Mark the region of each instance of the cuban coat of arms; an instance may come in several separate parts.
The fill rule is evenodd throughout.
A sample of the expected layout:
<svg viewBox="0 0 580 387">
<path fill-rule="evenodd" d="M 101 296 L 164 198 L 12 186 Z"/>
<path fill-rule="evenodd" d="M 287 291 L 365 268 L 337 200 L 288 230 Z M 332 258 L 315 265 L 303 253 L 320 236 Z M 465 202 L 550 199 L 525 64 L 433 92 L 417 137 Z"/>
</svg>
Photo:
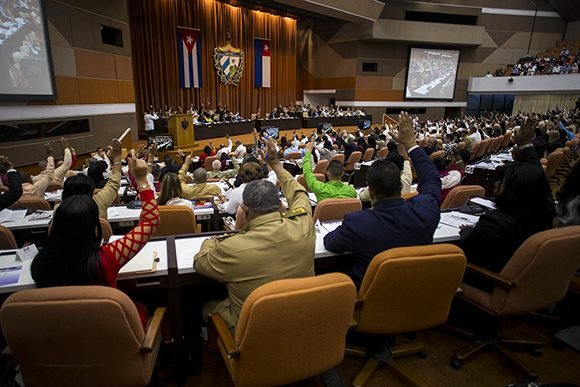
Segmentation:
<svg viewBox="0 0 580 387">
<path fill-rule="evenodd" d="M 240 49 L 234 48 L 230 43 L 229 38 L 225 46 L 214 48 L 213 58 L 218 77 L 222 83 L 236 86 L 239 82 L 243 72 L 244 62 L 244 52 Z"/>
</svg>

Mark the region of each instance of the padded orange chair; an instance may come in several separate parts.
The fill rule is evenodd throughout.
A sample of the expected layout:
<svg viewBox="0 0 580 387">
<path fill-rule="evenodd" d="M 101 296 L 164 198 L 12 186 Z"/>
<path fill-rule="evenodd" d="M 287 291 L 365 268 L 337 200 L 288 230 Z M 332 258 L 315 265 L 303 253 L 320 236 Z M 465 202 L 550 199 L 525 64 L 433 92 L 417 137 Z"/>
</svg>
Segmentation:
<svg viewBox="0 0 580 387">
<path fill-rule="evenodd" d="M 22 195 L 18 201 L 12 204 L 9 208 L 13 209 L 20 208 L 25 208 L 33 210 L 43 210 L 48 211 L 52 210 L 49 202 L 34 195 Z"/>
<path fill-rule="evenodd" d="M 344 154 L 340 153 L 341 154 L 335 154 L 335 155 L 331 157 L 330 161 L 338 160 L 341 164 L 344 164 L 345 157 Z"/>
<path fill-rule="evenodd" d="M 240 230 L 245 226 L 246 222 L 245 212 L 243 210 L 241 206 L 238 206 L 238 208 L 236 212 L 235 223 L 235 228 L 236 230 Z"/>
<path fill-rule="evenodd" d="M 347 213 L 358 211 L 362 210 L 362 203 L 359 199 L 353 198 L 346 198 L 342 199 L 325 199 L 319 202 L 314 210 L 313 217 L 314 222 L 319 219 L 321 222 L 330 221 L 342 220 Z"/>
<path fill-rule="evenodd" d="M 346 334 L 350 326 L 355 301 L 356 289 L 350 278 L 340 272 L 307 278 L 278 280 L 266 284 L 253 291 L 244 302 L 234 336 L 230 332 L 221 316 L 217 312 L 209 317 L 218 331 L 218 345 L 228 371 L 235 386 L 265 386 L 284 385 L 318 375 L 340 364 L 343 360 Z"/>
<path fill-rule="evenodd" d="M 196 223 L 194 212 L 191 208 L 178 205 L 165 205 L 159 207 L 160 216 L 159 221 L 159 225 L 156 230 L 155 236 L 167 236 L 185 234 L 193 234 L 201 232 L 201 226 Z"/>
<path fill-rule="evenodd" d="M 389 151 L 387 147 L 384 147 L 379 150 L 378 158 L 381 159 L 383 159 L 388 155 Z"/>
<path fill-rule="evenodd" d="M 477 153 L 476 152 L 475 158 L 477 159 L 481 158 L 486 155 L 488 148 L 490 144 L 490 140 L 489 139 L 485 139 L 481 141 L 480 146 Z"/>
<path fill-rule="evenodd" d="M 287 156 L 286 157 L 287 160 L 297 160 L 302 158 L 302 153 L 300 152 L 289 152 Z"/>
<path fill-rule="evenodd" d="M 559 301 L 565 296 L 573 277 L 580 266 L 580 226 L 569 226 L 541 232 L 531 236 L 522 244 L 499 274 L 494 273 L 472 264 L 467 265 L 468 270 L 495 286 L 490 293 L 467 284 L 461 284 L 462 293 L 461 298 L 497 320 L 505 316 L 517 316 L 541 310 Z M 451 365 L 458 370 L 466 359 L 487 348 L 496 350 L 508 358 L 525 373 L 527 379 L 533 381 L 538 376 L 526 368 L 522 363 L 511 358 L 510 354 L 504 349 L 504 345 L 512 345 L 522 349 L 527 348 L 536 353 L 541 353 L 543 342 L 497 337 L 497 326 L 491 325 L 492 331 L 483 337 L 461 329 L 452 328 L 459 335 L 476 339 L 473 343 L 456 353 Z"/>
<path fill-rule="evenodd" d="M 5 338 L 11 351 L 21 368 L 23 379 L 27 387 L 54 386 L 84 386 L 88 387 L 113 386 L 144 386 L 149 383 L 161 343 L 160 327 L 166 310 L 162 307 L 157 309 L 145 333 L 136 308 L 127 295 L 114 288 L 98 286 L 68 286 L 26 290 L 12 294 L 4 303 L 0 311 L 0 321 Z"/>
<path fill-rule="evenodd" d="M 417 196 L 418 196 L 419 193 L 416 191 L 411 191 L 413 192 L 403 193 L 402 192 L 401 197 L 406 201 L 407 201 Z"/>
<path fill-rule="evenodd" d="M 476 141 L 472 143 L 471 148 L 471 153 L 470 160 L 475 160 L 481 146 L 481 141 Z"/>
<path fill-rule="evenodd" d="M 310 188 L 306 182 L 304 175 L 298 175 L 297 178 L 298 184 L 299 182 L 302 186 L 306 188 L 308 192 L 311 192 Z M 314 175 L 317 179 L 318 180 L 322 182 L 325 182 L 325 175 L 318 173 L 314 173 Z"/>
<path fill-rule="evenodd" d="M 4 226 L 0 225 L 0 250 L 4 250 L 17 249 L 18 247 L 14 236 L 10 229 Z"/>
<path fill-rule="evenodd" d="M 446 321 L 455 295 L 464 273 L 466 261 L 463 251 L 459 247 L 449 244 L 433 245 L 390 249 L 375 256 L 368 267 L 359 290 L 354 318 L 357 322 L 356 331 L 370 334 L 387 335 L 420 331 L 436 326 Z M 354 381 L 353 386 L 363 386 L 370 378 L 379 365 L 386 364 L 405 380 L 416 385 L 424 385 L 415 381 L 413 377 L 407 374 L 394 362 L 394 358 L 412 354 L 426 355 L 426 345 L 418 340 L 409 344 L 397 347 L 367 348 L 369 360 Z M 364 351 L 347 349 L 347 354 L 366 356 Z"/>
<path fill-rule="evenodd" d="M 362 157 L 362 161 L 364 162 L 367 162 L 372 160 L 376 150 L 370 147 L 366 149 Z"/>
<path fill-rule="evenodd" d="M 362 156 L 362 152 L 358 151 L 353 151 L 346 162 L 344 166 L 344 171 L 347 172 L 353 172 L 354 170 L 354 164 L 360 162 Z"/>
<path fill-rule="evenodd" d="M 204 161 L 204 167 L 208 172 L 213 170 L 213 166 L 212 165 L 214 160 L 219 160 L 219 158 L 215 156 L 208 156 Z"/>
<path fill-rule="evenodd" d="M 108 243 L 110 238 L 111 237 L 113 233 L 112 228 L 108 221 L 106 219 L 100 218 L 99 217 L 102 233 L 102 238 L 104 243 Z"/>
<path fill-rule="evenodd" d="M 559 148 L 548 155 L 548 157 L 541 160 L 541 162 L 545 167 L 545 175 L 547 179 L 551 179 L 554 175 L 556 171 L 559 167 L 562 161 L 563 156 L 563 152 Z"/>
<path fill-rule="evenodd" d="M 440 151 L 433 152 L 430 156 L 431 159 L 442 158 L 446 157 L 445 156 L 445 154 L 444 150 L 438 150 Z"/>
<path fill-rule="evenodd" d="M 313 173 L 318 174 L 316 173 L 325 175 L 329 164 L 329 160 L 319 160 L 316 164 L 315 168 L 313 171 Z"/>
<path fill-rule="evenodd" d="M 476 197 L 485 197 L 485 189 L 478 185 L 464 185 L 462 186 L 457 186 L 451 189 L 443 202 L 440 207 L 442 210 L 451 208 L 455 208 L 460 207 L 468 203 L 471 198 Z"/>
<path fill-rule="evenodd" d="M 513 131 L 509 130 L 504 134 L 501 144 L 501 149 L 504 149 L 508 147 L 512 136 L 512 132 Z"/>
</svg>

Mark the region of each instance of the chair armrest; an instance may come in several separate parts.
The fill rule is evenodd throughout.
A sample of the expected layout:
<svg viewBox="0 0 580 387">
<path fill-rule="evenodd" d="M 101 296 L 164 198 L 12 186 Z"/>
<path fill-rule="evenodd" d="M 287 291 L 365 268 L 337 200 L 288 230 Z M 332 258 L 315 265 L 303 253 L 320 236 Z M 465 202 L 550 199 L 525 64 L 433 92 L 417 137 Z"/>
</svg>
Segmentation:
<svg viewBox="0 0 580 387">
<path fill-rule="evenodd" d="M 218 313 L 212 313 L 209 317 L 216 329 L 218 335 L 227 353 L 230 358 L 236 357 L 240 355 L 240 349 L 236 346 L 233 338 L 221 315 Z"/>
<path fill-rule="evenodd" d="M 141 348 L 141 353 L 151 353 L 156 339 L 159 333 L 163 319 L 165 315 L 167 308 L 161 307 L 155 310 L 153 317 L 150 323 L 144 338 Z"/>
<path fill-rule="evenodd" d="M 487 280 L 489 280 L 495 284 L 504 288 L 511 288 L 515 286 L 515 283 L 502 277 L 499 275 L 493 272 L 473 264 L 467 262 L 466 269 L 469 271 L 477 274 Z"/>
</svg>

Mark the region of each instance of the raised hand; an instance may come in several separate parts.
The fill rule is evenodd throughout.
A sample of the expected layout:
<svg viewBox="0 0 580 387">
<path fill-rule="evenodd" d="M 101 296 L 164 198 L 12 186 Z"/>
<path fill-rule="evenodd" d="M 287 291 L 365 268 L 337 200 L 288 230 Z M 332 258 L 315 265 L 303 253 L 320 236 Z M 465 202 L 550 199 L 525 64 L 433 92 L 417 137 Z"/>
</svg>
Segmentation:
<svg viewBox="0 0 580 387">
<path fill-rule="evenodd" d="M 135 179 L 139 184 L 147 182 L 146 177 L 148 172 L 148 168 L 147 164 L 144 160 L 138 159 L 135 161 L 133 161 L 132 174 L 135 178 Z"/>
<path fill-rule="evenodd" d="M 0 156 L 0 165 L 4 167 L 7 170 L 14 168 L 12 163 L 7 156 Z"/>
<path fill-rule="evenodd" d="M 120 161 L 122 152 L 122 145 L 121 143 L 118 139 L 114 138 L 116 139 L 112 139 L 112 143 L 111 148 L 110 155 L 113 161 Z"/>
<path fill-rule="evenodd" d="M 267 137 L 269 138 L 263 140 L 265 145 L 266 145 L 266 154 L 265 158 L 267 163 L 270 164 L 274 164 L 278 162 L 278 154 L 277 152 L 275 143 L 273 138 L 271 137 Z"/>
<path fill-rule="evenodd" d="M 45 144 L 45 149 L 47 156 L 52 156 L 54 152 L 52 144 L 48 143 Z"/>
<path fill-rule="evenodd" d="M 69 145 L 67 140 L 63 137 L 62 136 L 60 140 L 63 148 L 63 150 L 70 147 L 69 146 Z"/>
<path fill-rule="evenodd" d="M 514 130 L 514 141 L 518 146 L 522 146 L 531 143 L 534 136 L 536 125 L 537 124 L 536 120 L 530 118 L 526 118 L 523 123 L 520 127 Z"/>
<path fill-rule="evenodd" d="M 399 127 L 398 134 L 393 137 L 407 149 L 409 149 L 416 145 L 415 137 L 415 133 L 411 119 L 407 112 L 400 111 L 402 112 L 399 116 Z"/>
</svg>

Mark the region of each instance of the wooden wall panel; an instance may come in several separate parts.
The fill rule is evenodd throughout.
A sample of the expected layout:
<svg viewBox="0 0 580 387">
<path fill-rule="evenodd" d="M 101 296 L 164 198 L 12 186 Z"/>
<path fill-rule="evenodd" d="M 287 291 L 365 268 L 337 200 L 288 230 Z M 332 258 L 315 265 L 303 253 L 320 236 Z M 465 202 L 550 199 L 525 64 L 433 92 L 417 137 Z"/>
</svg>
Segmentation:
<svg viewBox="0 0 580 387">
<path fill-rule="evenodd" d="M 101 103 L 100 83 L 98 79 L 78 78 L 79 89 L 80 103 Z"/>
<path fill-rule="evenodd" d="M 122 80 L 133 80 L 132 66 L 132 62 L 130 57 L 116 55 L 115 57 L 116 73 L 116 78 Z"/>
<path fill-rule="evenodd" d="M 58 94 L 57 104 L 79 104 L 80 102 L 79 90 L 78 79 L 75 77 L 56 77 L 56 86 Z"/>
</svg>

